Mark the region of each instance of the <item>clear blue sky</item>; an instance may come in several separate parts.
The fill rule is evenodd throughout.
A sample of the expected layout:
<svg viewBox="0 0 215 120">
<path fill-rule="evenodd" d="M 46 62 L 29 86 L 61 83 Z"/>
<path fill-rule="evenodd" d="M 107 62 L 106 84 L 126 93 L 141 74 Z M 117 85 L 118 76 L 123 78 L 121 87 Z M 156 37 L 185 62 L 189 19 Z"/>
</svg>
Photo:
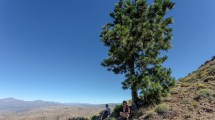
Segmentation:
<svg viewBox="0 0 215 120">
<path fill-rule="evenodd" d="M 27 100 L 34 100 L 39 99 L 52 101 L 65 102 L 103 103 L 110 102 L 121 102 L 122 100 L 130 98 L 130 90 L 125 91 L 121 89 L 121 83 L 123 77 L 107 71 L 100 64 L 103 58 L 107 57 L 106 49 L 100 41 L 99 36 L 102 26 L 110 20 L 109 13 L 113 10 L 114 4 L 117 0 L 43 0 L 1 0 L 0 3 L 0 98 L 11 97 Z M 215 47 L 215 0 L 174 0 L 177 4 L 175 9 L 169 14 L 175 18 L 174 27 L 174 33 L 173 48 L 167 53 L 169 58 L 165 65 L 172 68 L 173 74 L 176 78 L 183 77 L 199 67 L 204 61 L 209 59 L 214 55 Z"/>
</svg>

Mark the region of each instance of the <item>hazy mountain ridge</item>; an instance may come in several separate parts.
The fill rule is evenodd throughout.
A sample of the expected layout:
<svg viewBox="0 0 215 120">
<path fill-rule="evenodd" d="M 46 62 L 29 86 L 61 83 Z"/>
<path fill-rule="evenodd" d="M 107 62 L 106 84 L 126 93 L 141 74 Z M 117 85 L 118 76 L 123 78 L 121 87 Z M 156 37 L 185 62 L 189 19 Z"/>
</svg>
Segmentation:
<svg viewBox="0 0 215 120">
<path fill-rule="evenodd" d="M 16 111 L 17 109 L 17 111 L 22 110 L 27 110 L 41 107 L 56 106 L 62 106 L 63 104 L 55 102 L 41 101 L 43 100 L 28 101 L 20 100 L 13 98 L 3 98 L 5 99 L 0 99 L 0 111 L 8 111 L 12 110 Z"/>
<path fill-rule="evenodd" d="M 42 107 L 57 106 L 61 106 L 76 107 L 84 108 L 87 107 L 100 107 L 102 108 L 106 105 L 104 104 L 98 104 L 82 103 L 64 103 L 54 102 L 38 100 L 32 101 L 26 101 L 17 99 L 10 97 L 12 98 L 8 98 L 0 99 L 0 111 L 8 111 L 12 110 L 14 111 L 18 110 L 16 111 L 22 110 L 20 111 L 24 110 L 28 110 Z M 110 103 L 109 105 L 112 107 L 116 105 L 115 103 Z"/>
</svg>

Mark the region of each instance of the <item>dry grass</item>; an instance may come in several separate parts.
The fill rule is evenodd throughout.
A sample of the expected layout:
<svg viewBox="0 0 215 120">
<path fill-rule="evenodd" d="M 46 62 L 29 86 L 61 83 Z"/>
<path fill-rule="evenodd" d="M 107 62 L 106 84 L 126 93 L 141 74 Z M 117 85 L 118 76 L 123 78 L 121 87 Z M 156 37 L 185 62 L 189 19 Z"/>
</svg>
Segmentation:
<svg viewBox="0 0 215 120">
<path fill-rule="evenodd" d="M 153 118 L 158 114 L 154 111 L 154 110 L 148 110 L 146 113 L 146 118 L 150 118 L 148 119 Z"/>
<path fill-rule="evenodd" d="M 155 112 L 160 113 L 158 114 L 167 113 L 169 109 L 169 108 L 167 104 L 160 104 L 155 107 Z"/>
<path fill-rule="evenodd" d="M 181 83 L 180 87 L 189 87 L 190 85 L 190 83 Z"/>
</svg>

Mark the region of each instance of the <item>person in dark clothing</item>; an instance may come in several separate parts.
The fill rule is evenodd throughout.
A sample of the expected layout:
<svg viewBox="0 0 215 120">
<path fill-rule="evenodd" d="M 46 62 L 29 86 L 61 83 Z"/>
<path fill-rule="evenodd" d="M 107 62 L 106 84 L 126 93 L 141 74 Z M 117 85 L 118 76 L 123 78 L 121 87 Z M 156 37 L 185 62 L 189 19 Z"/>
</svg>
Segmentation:
<svg viewBox="0 0 215 120">
<path fill-rule="evenodd" d="M 131 111 L 129 106 L 128 106 L 126 101 L 123 101 L 123 110 L 124 111 L 120 112 L 120 116 L 124 119 L 128 120 L 130 116 Z"/>
<path fill-rule="evenodd" d="M 106 104 L 106 109 L 102 112 L 101 119 L 102 120 L 103 120 L 109 117 L 111 113 L 111 109 L 110 109 L 108 104 Z"/>
<path fill-rule="evenodd" d="M 137 110 L 137 108 L 136 104 L 132 101 L 131 108 L 132 113 L 133 112 Z"/>
</svg>

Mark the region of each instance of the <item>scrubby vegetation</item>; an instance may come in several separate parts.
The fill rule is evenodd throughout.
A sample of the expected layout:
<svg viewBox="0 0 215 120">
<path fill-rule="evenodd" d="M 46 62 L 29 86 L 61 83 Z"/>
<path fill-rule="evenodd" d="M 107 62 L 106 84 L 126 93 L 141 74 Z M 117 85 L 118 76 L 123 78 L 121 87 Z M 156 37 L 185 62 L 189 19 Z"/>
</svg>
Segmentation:
<svg viewBox="0 0 215 120">
<path fill-rule="evenodd" d="M 215 76 L 214 78 L 215 74 L 214 75 L 215 71 L 215 63 L 214 65 L 215 56 L 213 57 L 212 58 L 212 59 L 207 61 L 202 65 L 199 67 L 199 69 L 189 74 L 187 75 L 189 76 L 187 76 L 180 81 L 185 82 L 196 82 L 200 80 L 204 80 L 205 82 L 209 82 L 211 80 L 215 80 Z"/>
<path fill-rule="evenodd" d="M 95 115 L 91 117 L 91 120 L 99 120 L 100 118 L 100 116 L 96 115 Z"/>
<path fill-rule="evenodd" d="M 109 117 L 109 118 L 106 119 L 108 120 L 117 120 L 117 119 L 113 117 Z"/>
<path fill-rule="evenodd" d="M 112 114 L 110 115 L 115 118 L 121 117 L 119 116 L 121 111 L 122 111 L 122 105 L 116 105 L 116 106 L 113 110 Z"/>
<path fill-rule="evenodd" d="M 146 117 L 145 118 L 149 119 L 153 119 L 157 114 L 154 110 L 150 110 L 146 112 Z"/>
<path fill-rule="evenodd" d="M 169 109 L 167 105 L 165 104 L 160 104 L 155 107 L 155 112 L 159 113 L 160 114 L 168 112 L 168 108 Z"/>
<path fill-rule="evenodd" d="M 68 120 L 90 120 L 88 118 L 78 117 L 76 118 L 71 118 Z"/>
<path fill-rule="evenodd" d="M 211 97 L 214 93 L 214 91 L 210 89 L 201 89 L 198 94 L 200 97 Z"/>
</svg>

